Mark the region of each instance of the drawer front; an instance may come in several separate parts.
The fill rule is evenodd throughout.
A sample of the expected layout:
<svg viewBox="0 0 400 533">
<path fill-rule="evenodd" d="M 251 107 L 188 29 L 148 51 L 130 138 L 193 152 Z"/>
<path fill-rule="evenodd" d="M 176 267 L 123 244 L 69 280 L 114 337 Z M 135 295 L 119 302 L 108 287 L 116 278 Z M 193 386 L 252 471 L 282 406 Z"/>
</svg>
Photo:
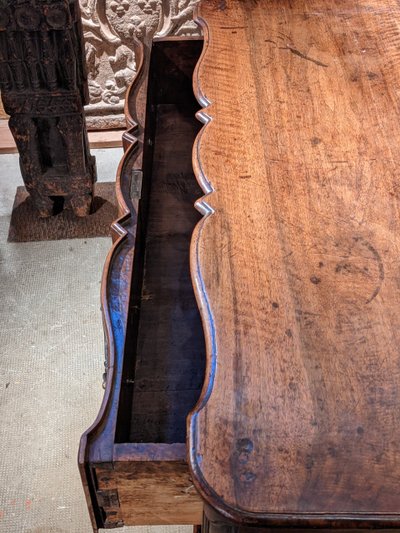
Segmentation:
<svg viewBox="0 0 400 533">
<path fill-rule="evenodd" d="M 122 516 L 125 524 L 130 525 L 142 525 L 179 524 L 183 525 L 200 524 L 202 519 L 203 504 L 190 478 L 186 462 L 159 462 L 155 463 L 130 463 L 126 465 L 117 464 L 116 475 L 118 487 L 118 493 Z"/>
<path fill-rule="evenodd" d="M 202 520 L 203 504 L 190 478 L 186 461 L 137 461 L 120 462 L 113 465 L 95 465 L 95 477 L 97 481 L 96 494 L 97 503 L 99 507 L 98 511 L 105 528 L 114 528 L 124 526 L 159 525 L 185 525 L 200 524 Z"/>
</svg>

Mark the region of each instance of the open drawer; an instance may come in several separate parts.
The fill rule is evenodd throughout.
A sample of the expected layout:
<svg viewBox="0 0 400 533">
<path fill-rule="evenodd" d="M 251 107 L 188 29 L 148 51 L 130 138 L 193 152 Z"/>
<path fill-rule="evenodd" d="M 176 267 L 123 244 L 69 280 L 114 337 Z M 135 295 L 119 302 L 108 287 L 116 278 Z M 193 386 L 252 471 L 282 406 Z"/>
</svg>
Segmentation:
<svg viewBox="0 0 400 533">
<path fill-rule="evenodd" d="M 102 290 L 102 302 L 106 340 L 105 396 L 97 420 L 82 437 L 79 455 L 79 463 L 94 529 L 147 524 L 200 524 L 202 519 L 202 503 L 191 481 L 186 461 L 186 417 L 198 400 L 204 379 L 205 363 L 204 335 L 191 281 L 189 266 L 189 249 L 192 232 L 200 217 L 192 204 L 203 194 L 192 171 L 191 154 L 194 140 L 201 126 L 195 117 L 198 106 L 192 92 L 192 74 L 202 49 L 202 41 L 169 39 L 144 46 L 138 75 L 128 95 L 128 123 L 131 127 L 124 136 L 125 153 L 117 175 L 117 194 L 120 206 L 120 219 L 113 225 L 114 243 L 105 267 Z"/>
</svg>

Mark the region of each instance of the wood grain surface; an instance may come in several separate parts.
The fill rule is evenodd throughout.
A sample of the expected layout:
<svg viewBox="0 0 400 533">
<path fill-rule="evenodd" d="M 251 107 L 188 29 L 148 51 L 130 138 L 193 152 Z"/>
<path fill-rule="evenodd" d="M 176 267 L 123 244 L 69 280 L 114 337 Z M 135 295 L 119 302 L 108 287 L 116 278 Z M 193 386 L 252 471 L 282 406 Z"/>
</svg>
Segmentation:
<svg viewBox="0 0 400 533">
<path fill-rule="evenodd" d="M 234 520 L 260 524 L 340 526 L 347 524 L 384 526 L 400 525 L 400 351 L 400 232 L 399 203 L 400 119 L 399 115 L 400 3 L 395 0 L 203 0 L 198 15 L 205 32 L 205 48 L 194 79 L 195 92 L 204 109 L 198 116 L 207 124 L 200 133 L 194 151 L 194 168 L 205 195 L 197 204 L 204 217 L 194 232 L 191 250 L 192 275 L 206 333 L 208 368 L 202 397 L 189 419 L 190 464 L 198 491 L 215 509 Z"/>
</svg>

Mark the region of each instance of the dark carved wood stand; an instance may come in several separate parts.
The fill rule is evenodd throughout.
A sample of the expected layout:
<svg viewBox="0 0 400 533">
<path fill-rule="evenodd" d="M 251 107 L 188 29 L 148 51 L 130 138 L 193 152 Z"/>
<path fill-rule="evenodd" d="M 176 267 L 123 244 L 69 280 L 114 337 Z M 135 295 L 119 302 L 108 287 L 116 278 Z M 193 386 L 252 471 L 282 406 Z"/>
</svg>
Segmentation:
<svg viewBox="0 0 400 533">
<path fill-rule="evenodd" d="M 94 184 L 96 180 L 95 161 L 89 151 L 83 107 L 88 100 L 83 48 L 83 41 L 78 0 L 61 0 L 53 1 L 31 0 L 21 1 L 9 0 L 0 7 L 0 86 L 5 110 L 10 116 L 9 125 L 19 150 L 21 171 L 25 185 L 31 196 L 41 217 L 53 215 L 54 203 L 58 198 L 67 207 L 71 207 L 77 216 L 86 216 L 90 211 Z"/>
</svg>

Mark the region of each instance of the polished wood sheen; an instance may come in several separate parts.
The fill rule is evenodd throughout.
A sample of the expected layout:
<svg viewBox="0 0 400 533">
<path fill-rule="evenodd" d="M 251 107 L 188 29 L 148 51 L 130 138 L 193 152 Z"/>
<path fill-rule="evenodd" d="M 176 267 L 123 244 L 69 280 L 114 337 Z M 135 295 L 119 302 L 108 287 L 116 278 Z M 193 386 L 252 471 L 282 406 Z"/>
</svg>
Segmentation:
<svg viewBox="0 0 400 533">
<path fill-rule="evenodd" d="M 204 0 L 197 15 L 205 33 L 205 48 L 194 79 L 194 90 L 204 110 L 198 115 L 207 124 L 198 137 L 194 152 L 194 168 L 205 195 L 196 204 L 204 216 L 194 232 L 191 248 L 191 270 L 206 336 L 208 365 L 202 397 L 189 419 L 190 464 L 196 487 L 208 503 L 225 517 L 249 524 L 342 527 L 399 527 L 400 497 L 400 194 L 399 37 L 400 3 L 392 0 Z"/>
</svg>

